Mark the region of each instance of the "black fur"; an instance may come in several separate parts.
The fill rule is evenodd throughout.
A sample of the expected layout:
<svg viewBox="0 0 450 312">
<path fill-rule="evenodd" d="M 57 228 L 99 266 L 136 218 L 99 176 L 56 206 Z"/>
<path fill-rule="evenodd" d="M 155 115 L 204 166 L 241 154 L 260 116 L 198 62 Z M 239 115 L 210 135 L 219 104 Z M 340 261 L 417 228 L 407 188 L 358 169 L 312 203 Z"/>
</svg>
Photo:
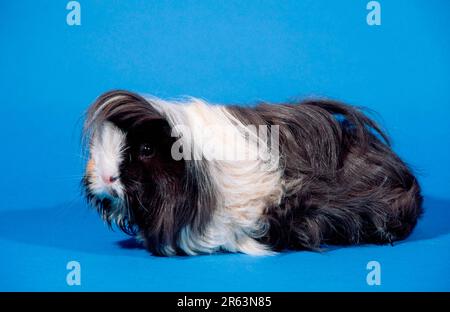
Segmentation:
<svg viewBox="0 0 450 312">
<path fill-rule="evenodd" d="M 326 244 L 349 244 L 370 243 L 383 244 L 406 238 L 411 232 L 422 212 L 422 198 L 418 182 L 406 165 L 390 148 L 388 138 L 374 122 L 356 108 L 338 102 L 327 100 L 309 100 L 301 103 L 277 105 L 262 104 L 253 108 L 231 107 L 231 111 L 247 124 L 257 124 L 280 125 L 280 152 L 286 188 L 286 193 L 280 206 L 268 208 L 266 216 L 271 226 L 268 235 L 262 238 L 262 242 L 270 244 L 274 249 L 317 249 Z"/>
</svg>

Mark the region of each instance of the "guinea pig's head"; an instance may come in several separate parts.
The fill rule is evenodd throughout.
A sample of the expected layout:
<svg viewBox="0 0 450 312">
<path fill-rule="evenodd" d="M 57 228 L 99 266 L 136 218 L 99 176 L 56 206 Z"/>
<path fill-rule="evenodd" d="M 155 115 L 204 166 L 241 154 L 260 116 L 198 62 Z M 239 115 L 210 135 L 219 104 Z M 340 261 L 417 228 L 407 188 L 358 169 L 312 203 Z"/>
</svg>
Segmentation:
<svg viewBox="0 0 450 312">
<path fill-rule="evenodd" d="M 127 234 L 139 234 L 144 240 L 148 249 L 157 254 L 172 254 L 177 252 L 176 240 L 183 228 L 195 224 L 199 227 L 206 222 L 208 215 L 198 210 L 199 201 L 207 204 L 210 200 L 206 192 L 201 191 L 203 185 L 209 184 L 207 177 L 198 165 L 184 160 L 175 160 L 171 155 L 172 145 L 178 138 L 172 136 L 172 128 L 165 116 L 154 107 L 151 102 L 136 94 L 125 91 L 113 91 L 100 96 L 88 111 L 85 126 L 86 143 L 89 148 L 89 156 L 83 180 L 83 185 L 88 202 L 98 210 L 102 218 L 110 225 L 115 224 Z"/>
</svg>

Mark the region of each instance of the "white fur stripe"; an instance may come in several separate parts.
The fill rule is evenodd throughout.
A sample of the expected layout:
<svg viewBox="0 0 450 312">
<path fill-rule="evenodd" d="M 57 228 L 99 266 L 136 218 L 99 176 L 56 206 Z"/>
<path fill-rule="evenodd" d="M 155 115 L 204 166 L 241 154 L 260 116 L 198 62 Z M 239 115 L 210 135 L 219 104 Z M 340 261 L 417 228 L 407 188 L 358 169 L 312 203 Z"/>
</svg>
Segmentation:
<svg viewBox="0 0 450 312">
<path fill-rule="evenodd" d="M 201 236 L 197 236 L 187 227 L 182 232 L 178 244 L 187 254 L 210 253 L 221 249 L 233 252 L 241 252 L 255 255 L 268 254 L 272 253 L 265 246 L 259 243 L 255 239 L 264 235 L 269 228 L 263 217 L 266 207 L 280 202 L 283 193 L 281 183 L 281 173 L 278 163 L 278 154 L 267 157 L 245 160 L 211 160 L 209 166 L 210 174 L 214 181 L 217 199 L 215 212 L 209 225 Z M 259 139 L 253 135 L 246 141 L 241 129 L 246 128 L 241 122 L 230 114 L 224 106 L 212 105 L 198 99 L 192 98 L 185 102 L 168 102 L 153 98 L 148 98 L 149 102 L 168 119 L 172 126 L 183 125 L 189 128 L 192 135 L 187 137 L 192 142 L 185 142 L 196 147 L 195 151 L 200 152 L 204 157 L 209 151 L 205 150 L 204 138 L 203 134 L 206 128 L 213 126 L 217 129 L 225 129 L 216 133 L 213 139 L 217 142 L 211 145 L 226 149 L 236 148 L 234 144 L 227 144 L 227 140 L 231 137 L 238 138 L 238 144 L 250 153 L 255 152 L 258 148 Z M 269 153 L 267 148 L 264 153 Z"/>
</svg>

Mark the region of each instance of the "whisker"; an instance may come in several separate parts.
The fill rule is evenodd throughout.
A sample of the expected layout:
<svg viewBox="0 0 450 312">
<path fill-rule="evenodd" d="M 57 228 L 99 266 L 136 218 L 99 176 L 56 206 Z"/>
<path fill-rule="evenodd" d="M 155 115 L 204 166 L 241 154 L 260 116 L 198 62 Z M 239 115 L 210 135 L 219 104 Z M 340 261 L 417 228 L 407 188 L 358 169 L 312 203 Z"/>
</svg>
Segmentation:
<svg viewBox="0 0 450 312">
<path fill-rule="evenodd" d="M 136 195 L 136 198 L 139 204 L 142 208 L 143 209 L 148 213 L 149 211 L 148 212 L 147 207 L 146 209 L 140 200 L 138 195 L 137 197 Z"/>
</svg>

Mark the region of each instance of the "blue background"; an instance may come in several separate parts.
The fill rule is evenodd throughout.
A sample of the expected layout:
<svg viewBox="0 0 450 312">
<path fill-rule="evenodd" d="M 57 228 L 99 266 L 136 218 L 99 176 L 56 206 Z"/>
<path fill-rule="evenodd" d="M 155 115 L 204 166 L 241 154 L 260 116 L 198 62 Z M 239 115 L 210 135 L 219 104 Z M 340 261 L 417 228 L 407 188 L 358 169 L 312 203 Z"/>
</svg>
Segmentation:
<svg viewBox="0 0 450 312">
<path fill-rule="evenodd" d="M 366 1 L 107 1 L 81 0 L 81 26 L 67 26 L 67 1 L 44 0 L 28 1 L 0 1 L 0 133 L 1 137 L 0 170 L 0 290 L 161 290 L 193 291 L 204 290 L 270 290 L 274 291 L 323 290 L 387 291 L 396 290 L 450 290 L 450 124 L 448 120 L 450 113 L 450 5 L 448 1 L 382 0 L 382 25 L 369 27 L 366 22 Z M 158 258 L 150 255 L 121 233 L 108 231 L 95 213 L 85 205 L 80 195 L 79 183 L 84 162 L 80 149 L 80 130 L 83 112 L 98 95 L 112 88 L 120 88 L 167 97 L 190 95 L 221 103 L 251 103 L 258 100 L 281 101 L 304 96 L 327 96 L 372 109 L 380 114 L 379 120 L 392 136 L 395 150 L 414 168 L 424 188 L 426 213 L 413 235 L 395 246 L 366 246 L 334 249 L 324 253 L 294 252 L 272 257 L 258 258 L 237 254 L 225 254 L 184 258 Z M 81 262 L 82 285 L 69 287 L 66 283 L 66 263 L 72 260 Z M 366 282 L 366 264 L 373 259 L 381 263 L 382 286 L 368 286 Z"/>
</svg>

